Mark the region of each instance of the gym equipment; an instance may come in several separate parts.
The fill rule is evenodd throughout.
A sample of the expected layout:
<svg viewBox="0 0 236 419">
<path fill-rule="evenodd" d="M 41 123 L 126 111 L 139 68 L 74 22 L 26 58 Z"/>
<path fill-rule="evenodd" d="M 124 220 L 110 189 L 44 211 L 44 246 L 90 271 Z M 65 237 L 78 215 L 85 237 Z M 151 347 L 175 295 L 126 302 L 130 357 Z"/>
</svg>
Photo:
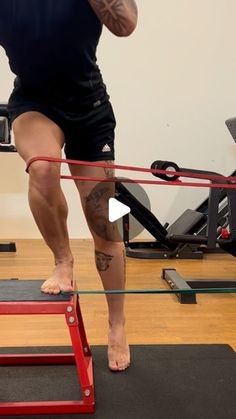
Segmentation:
<svg viewBox="0 0 236 419">
<path fill-rule="evenodd" d="M 218 213 L 222 192 L 221 188 L 211 188 L 208 201 L 207 221 L 206 230 L 207 234 L 204 236 L 199 234 L 195 235 L 186 234 L 182 235 L 173 233 L 169 234 L 169 240 L 172 242 L 179 243 L 182 239 L 184 243 L 188 243 L 206 245 L 208 249 L 215 249 L 217 242 L 222 249 L 226 243 L 224 240 L 228 238 L 224 227 L 230 227 L 230 244 L 236 240 L 236 220 L 233 214 L 236 208 L 236 189 L 226 189 L 223 197 L 227 199 L 228 214 L 227 223 L 225 219 L 223 225 L 219 225 Z M 207 176 L 208 174 L 217 176 L 217 180 L 211 180 L 214 185 L 227 183 L 236 184 L 236 179 L 228 182 L 223 175 L 202 170 L 200 171 L 187 168 L 181 168 L 180 171 L 188 173 L 200 173 Z M 224 236 L 222 241 L 218 238 L 222 236 L 222 231 L 224 231 Z M 222 180 L 219 179 L 221 175 Z"/>
<path fill-rule="evenodd" d="M 219 246 L 217 242 L 221 235 L 222 229 L 228 228 L 230 213 L 229 215 L 228 198 L 229 195 L 224 188 L 218 190 L 210 189 L 209 197 L 205 200 L 194 210 L 187 209 L 171 226 L 167 223 L 163 226 L 150 210 L 145 208 L 130 192 L 123 184 L 117 184 L 117 199 L 131 207 L 131 212 L 123 218 L 123 237 L 126 249 L 126 255 L 130 257 L 148 259 L 169 259 L 173 258 L 196 259 L 202 259 L 205 253 L 221 252 L 228 249 Z M 159 170 L 168 171 L 168 174 L 164 173 L 153 173 L 153 175 L 167 182 L 174 182 L 178 181 L 179 177 L 175 172 L 182 172 L 194 174 L 201 174 L 218 175 L 217 173 L 178 167 L 176 163 L 167 161 L 157 160 L 151 164 L 151 170 Z M 131 242 L 129 236 L 130 214 L 154 237 L 155 241 L 147 241 Z M 235 142 L 236 140 L 236 118 L 226 119 L 226 124 Z M 199 242 L 184 239 L 185 234 L 197 237 L 207 236 L 207 240 Z M 216 179 L 212 182 L 212 186 L 218 183 Z M 231 177 L 236 177 L 236 170 L 231 175 Z M 173 236 L 176 237 L 173 244 Z M 182 239 L 186 241 L 181 242 Z"/>
<path fill-rule="evenodd" d="M 186 243 L 175 244 L 169 240 L 169 234 L 194 234 L 206 223 L 206 216 L 199 212 L 188 209 L 170 226 L 166 225 L 163 226 L 153 213 L 143 206 L 127 188 L 121 183 L 116 183 L 116 198 L 121 202 L 131 208 L 130 213 L 123 217 L 123 238 L 126 250 L 126 255 L 134 258 L 163 259 L 175 258 L 194 259 L 203 259 L 203 251 L 199 249 L 199 246 Z M 155 239 L 155 241 L 129 242 L 129 231 L 130 215 L 132 215 Z"/>
<path fill-rule="evenodd" d="M 210 239 L 214 239 L 222 249 L 234 256 L 236 256 L 236 190 L 227 190 L 226 195 L 228 211 L 228 222 L 227 229 L 223 229 L 219 239 L 217 236 L 217 212 L 220 195 L 220 190 L 218 190 L 218 196 L 215 197 L 214 205 L 209 213 L 207 229 L 207 232 L 211 231 L 215 232 L 215 238 L 213 234 Z M 169 269 L 164 269 L 162 277 L 163 277 L 171 288 L 176 290 L 185 289 L 211 287 L 224 288 L 236 286 L 236 280 L 228 280 L 214 279 L 210 280 L 206 279 L 190 279 L 186 280 L 177 273 L 175 269 Z M 170 237 L 170 240 L 175 241 L 185 240 L 191 243 L 206 244 L 209 242 L 209 236 L 196 236 L 196 237 L 188 235 L 189 236 L 174 236 Z M 181 303 L 189 303 L 191 304 L 196 303 L 196 293 L 189 296 L 184 295 L 181 292 L 177 295 Z M 209 207 L 213 204 L 209 201 Z"/>
<path fill-rule="evenodd" d="M 7 109 L 7 104 L 5 103 L 0 103 L 0 152 L 15 152 L 17 151 L 14 145 L 11 144 L 11 124 L 9 116 Z"/>
<path fill-rule="evenodd" d="M 171 289 L 175 291 L 174 293 L 178 299 L 181 304 L 197 304 L 196 294 L 205 293 L 198 290 L 207 290 L 210 295 L 210 290 L 213 290 L 213 294 L 215 289 L 219 290 L 219 293 L 227 293 L 227 291 L 232 292 L 236 286 L 236 280 L 209 279 L 194 279 L 190 278 L 185 280 L 175 269 L 171 268 L 167 268 L 162 270 L 162 277 L 167 283 Z"/>
<path fill-rule="evenodd" d="M 123 237 L 126 249 L 126 255 L 130 257 L 149 259 L 169 259 L 173 258 L 186 259 L 202 259 L 205 252 L 217 252 L 222 251 L 216 242 L 216 238 L 219 238 L 222 229 L 228 226 L 228 215 L 227 192 L 222 189 L 210 189 L 209 197 L 195 210 L 187 209 L 171 226 L 167 223 L 163 226 L 150 210 L 145 208 L 131 193 L 122 183 L 116 185 L 117 191 L 116 198 L 131 208 L 131 212 L 124 217 L 123 222 Z M 166 181 L 176 181 L 179 177 L 175 172 L 198 173 L 213 175 L 220 175 L 212 172 L 195 170 L 184 168 L 179 168 L 176 163 L 165 161 L 157 161 L 152 164 L 151 168 L 157 170 L 164 170 L 173 171 L 173 175 L 159 174 L 155 175 Z M 129 237 L 129 223 L 130 213 L 156 240 L 153 241 L 130 242 Z M 192 242 L 189 240 L 186 241 L 184 236 L 188 235 L 196 237 L 204 235 L 207 234 L 208 239 L 204 244 L 197 241 Z M 212 184 L 217 184 L 217 181 L 212 180 Z M 231 176 L 236 176 L 236 170 Z M 172 241 L 174 235 L 176 240 Z"/>
<path fill-rule="evenodd" d="M 80 308 L 78 296 L 54 295 L 43 294 L 39 291 L 43 281 L 39 280 L 1 280 L 0 287 L 1 291 L 0 296 L 0 315 L 64 315 L 71 339 L 73 353 L 27 354 L 0 354 L 0 366 L 13 365 L 48 365 L 52 364 L 57 365 L 75 365 L 80 385 L 81 400 L 18 402 L 0 402 L 0 415 L 22 415 L 80 413 L 93 413 L 95 409 L 92 354 L 89 346 L 87 340 Z"/>
<path fill-rule="evenodd" d="M 12 253 L 16 252 L 16 246 L 15 242 L 11 242 L 7 243 L 0 243 L 0 252 L 8 252 Z"/>
<path fill-rule="evenodd" d="M 0 152 L 16 152 L 16 148 L 12 145 L 11 144 L 11 125 L 9 117 L 7 110 L 7 105 L 0 102 Z M 0 252 L 16 252 L 16 246 L 14 242 L 9 242 L 11 243 L 0 243 Z"/>
<path fill-rule="evenodd" d="M 225 226 L 228 229 L 223 229 L 219 237 L 215 234 L 215 243 L 218 243 L 221 248 L 235 257 L 236 257 L 236 190 L 218 190 L 218 194 L 208 201 L 208 223 L 205 236 L 203 235 L 196 237 L 190 236 L 185 239 L 192 243 L 197 241 L 200 243 L 204 243 L 208 242 L 208 238 L 207 234 L 211 228 L 213 231 L 217 226 L 217 216 L 220 214 L 225 221 Z M 179 291 L 181 289 L 204 288 L 215 287 L 224 289 L 236 286 L 236 280 L 208 279 L 185 279 L 174 269 L 169 268 L 163 270 L 162 277 L 172 289 Z M 196 293 L 187 295 L 180 292 L 176 294 L 180 302 L 184 304 L 197 304 Z M 236 142 L 236 118 L 231 118 L 225 122 Z M 224 205 L 219 211 L 219 204 L 220 198 Z M 203 210 L 206 206 L 207 202 L 206 201 L 201 205 Z M 180 239 L 177 235 L 177 237 L 172 237 L 173 241 Z M 212 190 L 211 193 L 215 191 Z"/>
</svg>

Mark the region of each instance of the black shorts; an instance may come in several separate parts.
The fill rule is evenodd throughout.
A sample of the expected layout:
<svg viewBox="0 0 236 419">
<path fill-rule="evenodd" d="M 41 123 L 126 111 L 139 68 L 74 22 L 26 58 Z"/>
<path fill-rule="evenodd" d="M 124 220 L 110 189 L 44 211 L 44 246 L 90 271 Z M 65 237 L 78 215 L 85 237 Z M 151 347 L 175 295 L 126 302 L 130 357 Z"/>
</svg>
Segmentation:
<svg viewBox="0 0 236 419">
<path fill-rule="evenodd" d="M 70 101 L 70 106 L 66 106 L 62 99 L 61 103 L 54 103 L 50 98 L 44 99 L 27 94 L 19 88 L 15 88 L 9 99 L 8 108 L 9 115 L 11 122 L 23 113 L 30 111 L 36 111 L 42 113 L 59 126 L 62 130 L 65 136 L 65 152 L 66 158 L 71 159 L 89 161 L 106 161 L 115 159 L 114 145 L 116 121 L 112 107 L 108 97 L 103 98 L 82 106 L 77 104 L 76 101 Z"/>
</svg>

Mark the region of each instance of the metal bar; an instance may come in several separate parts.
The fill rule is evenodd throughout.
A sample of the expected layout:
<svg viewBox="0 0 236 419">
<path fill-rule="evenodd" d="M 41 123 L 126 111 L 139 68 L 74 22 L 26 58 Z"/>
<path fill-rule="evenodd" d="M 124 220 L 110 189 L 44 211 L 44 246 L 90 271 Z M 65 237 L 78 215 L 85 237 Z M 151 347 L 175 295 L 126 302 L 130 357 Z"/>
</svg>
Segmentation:
<svg viewBox="0 0 236 419">
<path fill-rule="evenodd" d="M 0 365 L 55 365 L 59 364 L 68 365 L 75 364 L 75 355 L 70 353 L 66 354 L 49 353 L 47 354 L 0 354 Z"/>
<path fill-rule="evenodd" d="M 27 415 L 40 414 L 38 415 L 48 414 L 85 413 L 94 413 L 95 409 L 94 404 L 87 404 L 82 401 L 44 401 L 42 402 L 10 402 L 0 403 L 0 411 L 1 415 Z"/>
<path fill-rule="evenodd" d="M 171 289 L 170 291 L 174 292 L 179 300 L 181 304 L 196 304 L 197 302 L 196 297 L 196 293 L 189 293 L 193 290 L 191 288 L 185 280 L 177 273 L 175 269 L 163 269 L 162 274 L 162 278 L 167 282 Z M 191 294 L 184 295 L 184 291 Z"/>
<path fill-rule="evenodd" d="M 77 294 L 76 299 L 77 297 L 76 306 L 76 312 L 78 320 L 79 329 L 80 333 L 80 336 L 84 353 L 85 356 L 91 356 L 91 350 L 89 345 L 88 342 L 84 326 L 82 315 L 79 302 L 79 297 Z"/>
<path fill-rule="evenodd" d="M 236 199 L 236 195 L 235 191 L 227 191 L 228 202 L 229 218 L 228 216 L 229 222 L 229 227 L 232 240 L 236 240 Z"/>
<path fill-rule="evenodd" d="M 221 288 L 229 288 L 236 287 L 236 280 L 222 280 L 221 278 L 217 279 L 218 278 L 212 279 L 208 279 L 198 278 L 200 279 L 195 278 L 197 279 L 186 280 L 187 284 L 193 289 L 194 288 L 216 288 L 214 287 Z"/>
<path fill-rule="evenodd" d="M 210 192 L 208 202 L 208 208 L 207 229 L 206 233 L 207 237 L 207 248 L 210 249 L 214 249 L 216 246 L 217 235 L 218 219 L 219 204 L 220 202 L 221 190 L 219 189 L 211 189 Z"/>
<path fill-rule="evenodd" d="M 1 243 L 0 246 L 0 252 L 16 252 L 16 244 L 14 242 L 10 242 L 8 243 Z"/>
<path fill-rule="evenodd" d="M 234 292 L 236 285 L 236 280 L 208 279 L 185 279 L 181 276 L 178 273 L 175 269 L 164 269 L 163 271 L 162 278 L 167 282 L 171 289 L 176 295 L 179 299 L 181 303 L 197 303 L 196 298 L 196 294 L 204 294 L 204 288 L 207 294 L 216 293 L 222 293 L 222 294 Z"/>
<path fill-rule="evenodd" d="M 88 403 L 93 404 L 94 402 L 94 389 L 92 367 L 92 361 L 91 352 L 86 353 L 86 351 L 83 347 L 80 331 L 84 329 L 82 317 L 78 319 L 76 307 L 75 306 L 75 310 L 69 313 L 70 314 L 66 313 L 66 318 L 69 329 L 71 339 L 74 352 L 76 366 L 77 370 L 78 378 L 79 378 L 82 392 L 82 399 Z M 78 304 L 78 297 L 75 303 Z"/>
<path fill-rule="evenodd" d="M 51 300 L 46 302 L 42 301 L 10 301 L 12 302 L 6 301 L 0 301 L 0 314 L 13 315 L 41 314 L 49 315 L 50 314 L 64 314 L 67 307 L 74 305 L 69 301 L 55 301 Z"/>
</svg>

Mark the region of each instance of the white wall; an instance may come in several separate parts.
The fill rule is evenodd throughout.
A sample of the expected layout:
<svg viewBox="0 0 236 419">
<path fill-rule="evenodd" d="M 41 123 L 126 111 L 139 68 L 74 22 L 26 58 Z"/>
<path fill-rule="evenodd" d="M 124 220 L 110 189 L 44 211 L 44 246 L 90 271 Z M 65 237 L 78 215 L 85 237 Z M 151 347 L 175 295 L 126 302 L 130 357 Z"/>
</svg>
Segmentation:
<svg viewBox="0 0 236 419">
<path fill-rule="evenodd" d="M 236 4 L 234 0 L 167 0 L 163 2 L 156 0 L 138 0 L 140 18 L 137 31 L 129 38 L 124 39 L 116 38 L 105 29 L 98 53 L 99 62 L 115 108 L 118 123 L 116 148 L 117 163 L 144 166 L 148 167 L 153 160 L 159 159 L 176 161 L 180 166 L 202 168 L 228 174 L 234 170 L 236 165 L 236 147 L 224 124 L 225 119 L 236 115 L 236 58 L 235 50 L 236 28 L 235 22 Z M 0 230 L 0 238 L 40 238 L 29 211 L 27 201 L 27 176 L 24 172 L 24 166 L 18 155 L 0 154 L 1 193 L 0 208 L 1 213 Z M 150 197 L 153 212 L 163 221 L 175 219 L 186 207 L 194 207 L 206 196 L 207 190 L 152 186 L 145 187 Z M 64 181 L 63 186 L 70 206 L 69 229 L 72 238 L 89 236 L 73 184 L 69 181 Z M 6 57 L 1 49 L 0 54 L 0 100 L 7 100 L 12 84 L 13 77 L 8 68 Z M 133 174 L 121 172 L 123 176 L 131 177 Z"/>
</svg>

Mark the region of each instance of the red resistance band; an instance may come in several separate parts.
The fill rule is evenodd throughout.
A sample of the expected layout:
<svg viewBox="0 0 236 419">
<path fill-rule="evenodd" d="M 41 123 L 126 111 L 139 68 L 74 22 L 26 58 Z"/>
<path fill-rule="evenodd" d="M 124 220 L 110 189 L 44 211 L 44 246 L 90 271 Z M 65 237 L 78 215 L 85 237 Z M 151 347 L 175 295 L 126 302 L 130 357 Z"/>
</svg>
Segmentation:
<svg viewBox="0 0 236 419">
<path fill-rule="evenodd" d="M 91 162 L 76 160 L 56 158 L 52 157 L 38 156 L 38 157 L 31 158 L 27 164 L 26 171 L 28 173 L 31 164 L 37 161 L 43 161 L 61 163 L 65 163 L 69 165 L 88 166 L 92 167 L 116 169 L 130 171 L 163 175 L 164 174 L 173 176 L 174 175 L 187 178 L 192 178 L 220 182 L 218 183 L 183 182 L 179 180 L 175 181 L 160 181 L 140 179 L 134 179 L 134 180 L 119 178 L 108 178 L 75 176 L 63 175 L 60 177 L 63 179 L 71 179 L 79 181 L 106 182 L 136 183 L 141 184 L 163 185 L 176 186 L 201 187 L 229 189 L 236 189 L 236 178 L 232 176 L 228 177 L 221 175 L 212 175 L 207 173 L 187 172 L 183 172 L 154 169 L 145 168 L 141 167 L 129 166 L 96 162 Z"/>
</svg>

